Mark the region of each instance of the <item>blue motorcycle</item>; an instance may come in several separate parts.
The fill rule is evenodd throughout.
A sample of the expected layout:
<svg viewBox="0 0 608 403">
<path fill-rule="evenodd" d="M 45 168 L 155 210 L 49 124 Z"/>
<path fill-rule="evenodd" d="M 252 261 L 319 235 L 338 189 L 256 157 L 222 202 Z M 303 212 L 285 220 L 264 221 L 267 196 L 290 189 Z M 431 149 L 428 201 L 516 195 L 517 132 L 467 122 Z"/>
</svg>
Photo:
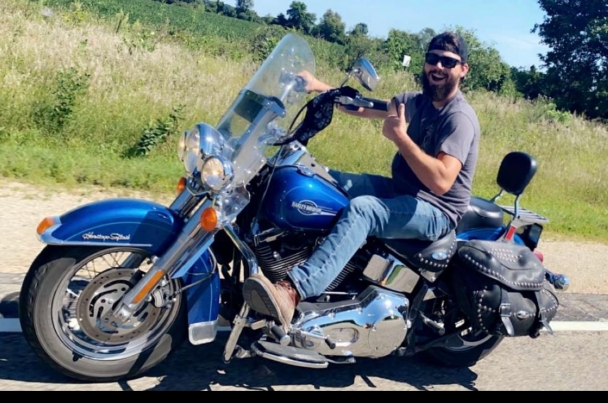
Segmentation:
<svg viewBox="0 0 608 403">
<path fill-rule="evenodd" d="M 187 174 L 180 180 L 177 198 L 168 206 L 137 199 L 109 199 L 85 205 L 61 215 L 43 218 L 36 231 L 45 246 L 28 271 L 20 295 L 20 321 L 24 336 L 40 359 L 69 377 L 90 382 L 106 382 L 137 377 L 160 363 L 187 339 L 193 346 L 222 341 L 225 361 L 257 357 L 308 368 L 325 368 L 332 364 L 350 364 L 360 357 L 409 356 L 420 353 L 442 365 L 471 366 L 495 349 L 505 337 L 538 336 L 543 328 L 548 330 L 559 304 L 554 292 L 567 286 L 567 278 L 550 273 L 535 252 L 546 219 L 519 206 L 519 198 L 536 171 L 536 162 L 528 154 L 516 152 L 506 155 L 496 180 L 501 189 L 495 199 L 472 198 L 470 209 L 457 229 L 437 242 L 370 238 L 321 296 L 300 302 L 289 330 L 249 308 L 242 297 L 243 279 L 259 271 L 273 281 L 281 280 L 292 266 L 305 261 L 330 230 L 350 197 L 306 149 L 307 141 L 330 124 L 335 105 L 387 109 L 385 101 L 363 97 L 360 92 L 344 85 L 308 100 L 301 71 L 315 72 L 315 58 L 306 41 L 295 34 L 285 36 L 240 93 L 216 126 L 200 122 L 179 139 L 178 153 Z M 369 92 L 377 86 L 378 76 L 367 58 L 358 59 L 344 83 L 354 77 Z M 512 209 L 494 203 L 505 191 L 518 196 Z M 229 332 L 225 341 L 217 336 L 220 331 Z"/>
</svg>

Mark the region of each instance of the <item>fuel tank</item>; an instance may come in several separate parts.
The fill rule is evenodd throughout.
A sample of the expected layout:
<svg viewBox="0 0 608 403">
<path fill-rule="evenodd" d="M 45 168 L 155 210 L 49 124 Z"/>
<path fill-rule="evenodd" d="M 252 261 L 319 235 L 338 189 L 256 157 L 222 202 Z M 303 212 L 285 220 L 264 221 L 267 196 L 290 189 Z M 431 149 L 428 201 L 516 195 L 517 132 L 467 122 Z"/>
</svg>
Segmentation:
<svg viewBox="0 0 608 403">
<path fill-rule="evenodd" d="M 305 166 L 283 166 L 277 168 L 273 174 L 261 211 L 262 217 L 282 229 L 288 230 L 315 231 L 329 231 L 338 219 L 342 209 L 348 205 L 349 199 L 345 192 L 335 186 Z"/>
</svg>

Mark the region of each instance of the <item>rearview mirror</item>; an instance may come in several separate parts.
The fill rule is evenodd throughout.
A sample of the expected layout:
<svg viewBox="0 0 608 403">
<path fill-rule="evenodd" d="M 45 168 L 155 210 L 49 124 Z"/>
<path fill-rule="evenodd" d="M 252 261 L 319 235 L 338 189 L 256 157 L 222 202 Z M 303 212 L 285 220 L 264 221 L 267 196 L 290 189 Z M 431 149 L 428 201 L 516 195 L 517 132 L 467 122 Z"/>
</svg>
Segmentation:
<svg viewBox="0 0 608 403">
<path fill-rule="evenodd" d="M 344 85 L 348 79 L 352 76 L 356 77 L 359 81 L 363 87 L 370 91 L 374 91 L 377 86 L 380 79 L 373 66 L 368 59 L 364 58 L 358 58 L 355 62 L 346 79 L 342 85 Z"/>
</svg>

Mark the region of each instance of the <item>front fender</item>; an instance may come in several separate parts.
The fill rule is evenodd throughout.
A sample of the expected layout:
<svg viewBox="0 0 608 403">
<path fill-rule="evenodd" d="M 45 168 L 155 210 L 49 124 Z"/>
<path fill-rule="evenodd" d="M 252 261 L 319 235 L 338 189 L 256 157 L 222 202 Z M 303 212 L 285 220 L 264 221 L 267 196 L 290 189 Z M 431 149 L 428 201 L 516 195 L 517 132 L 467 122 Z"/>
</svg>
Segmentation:
<svg viewBox="0 0 608 403">
<path fill-rule="evenodd" d="M 48 228 L 39 234 L 40 241 L 50 245 L 122 246 L 131 246 L 145 249 L 156 255 L 161 255 L 166 248 L 176 239 L 184 224 L 182 220 L 167 207 L 153 202 L 136 199 L 121 198 L 98 201 L 78 207 L 60 216 L 52 217 L 53 224 Z"/>
</svg>

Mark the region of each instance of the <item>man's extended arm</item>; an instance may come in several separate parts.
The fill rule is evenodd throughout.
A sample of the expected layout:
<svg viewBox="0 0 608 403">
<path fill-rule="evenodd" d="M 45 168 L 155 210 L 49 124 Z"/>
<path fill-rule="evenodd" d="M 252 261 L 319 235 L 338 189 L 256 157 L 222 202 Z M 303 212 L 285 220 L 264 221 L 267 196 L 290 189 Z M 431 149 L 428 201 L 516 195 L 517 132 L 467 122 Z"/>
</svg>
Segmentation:
<svg viewBox="0 0 608 403">
<path fill-rule="evenodd" d="M 394 113 L 394 107 L 391 103 L 391 110 L 388 112 L 384 111 L 361 108 L 357 110 L 349 110 L 340 105 L 339 105 L 337 109 L 346 114 L 371 119 L 386 119 L 393 110 Z M 307 92 L 314 92 L 321 93 L 336 88 L 319 80 L 307 71 L 299 73 L 299 75 L 306 79 L 308 83 L 306 87 Z M 384 100 L 387 102 L 391 102 L 390 100 Z"/>
<path fill-rule="evenodd" d="M 423 150 L 407 135 L 405 119 L 405 109 L 402 103 L 397 114 L 393 114 L 386 119 L 382 133 L 396 144 L 402 156 L 423 184 L 437 195 L 443 195 L 451 189 L 463 165 L 462 160 L 445 152 L 439 152 L 437 157 L 430 156 Z M 457 127 L 452 127 L 453 131 L 458 133 L 453 139 L 470 143 L 474 134 L 474 128 L 470 120 L 465 118 L 458 121 Z M 468 147 L 462 148 L 468 151 Z"/>
</svg>

